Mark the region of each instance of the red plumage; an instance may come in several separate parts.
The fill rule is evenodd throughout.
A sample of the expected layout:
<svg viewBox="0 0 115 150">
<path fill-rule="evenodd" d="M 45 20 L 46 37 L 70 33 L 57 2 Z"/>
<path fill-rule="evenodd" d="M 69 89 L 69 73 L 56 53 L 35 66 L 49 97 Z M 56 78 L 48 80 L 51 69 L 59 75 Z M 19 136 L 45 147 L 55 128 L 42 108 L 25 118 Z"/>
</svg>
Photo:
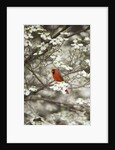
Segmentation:
<svg viewBox="0 0 115 150">
<path fill-rule="evenodd" d="M 52 73 L 54 80 L 60 82 L 64 81 L 63 77 L 61 75 L 57 69 L 52 69 Z M 68 90 L 65 90 L 67 94 L 69 94 Z"/>
<path fill-rule="evenodd" d="M 57 69 L 52 69 L 52 73 L 54 80 L 60 82 L 64 81 L 63 77 L 61 75 Z"/>
</svg>

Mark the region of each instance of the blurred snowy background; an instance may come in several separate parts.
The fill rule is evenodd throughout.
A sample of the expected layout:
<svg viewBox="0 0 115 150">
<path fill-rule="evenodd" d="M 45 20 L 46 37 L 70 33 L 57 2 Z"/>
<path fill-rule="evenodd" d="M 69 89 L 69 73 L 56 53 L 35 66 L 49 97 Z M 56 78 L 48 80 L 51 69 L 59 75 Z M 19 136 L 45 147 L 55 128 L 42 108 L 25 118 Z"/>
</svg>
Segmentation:
<svg viewBox="0 0 115 150">
<path fill-rule="evenodd" d="M 90 26 L 88 25 L 25 25 L 24 28 L 24 124 L 27 125 L 90 125 Z M 53 79 L 51 69 L 58 69 L 64 79 L 64 82 L 57 82 Z M 66 85 L 68 88 L 69 94 L 64 93 L 64 89 Z"/>
</svg>

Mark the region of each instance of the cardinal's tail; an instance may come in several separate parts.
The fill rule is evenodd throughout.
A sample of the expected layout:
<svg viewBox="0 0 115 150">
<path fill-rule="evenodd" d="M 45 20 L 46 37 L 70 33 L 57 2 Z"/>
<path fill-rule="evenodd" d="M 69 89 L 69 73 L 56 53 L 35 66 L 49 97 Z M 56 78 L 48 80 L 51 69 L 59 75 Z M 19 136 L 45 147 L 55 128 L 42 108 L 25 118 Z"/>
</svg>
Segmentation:
<svg viewBox="0 0 115 150">
<path fill-rule="evenodd" d="M 65 90 L 68 95 L 69 93 L 69 91 L 67 89 Z"/>
</svg>

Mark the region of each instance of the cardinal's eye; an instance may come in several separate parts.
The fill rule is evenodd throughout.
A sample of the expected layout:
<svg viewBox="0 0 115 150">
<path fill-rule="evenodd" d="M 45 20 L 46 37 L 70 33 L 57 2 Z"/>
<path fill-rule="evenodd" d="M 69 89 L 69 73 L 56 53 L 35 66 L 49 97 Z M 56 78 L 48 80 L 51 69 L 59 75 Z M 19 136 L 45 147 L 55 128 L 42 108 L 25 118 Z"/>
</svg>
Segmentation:
<svg viewBox="0 0 115 150">
<path fill-rule="evenodd" d="M 54 74 L 54 70 L 52 70 L 53 75 Z"/>
</svg>

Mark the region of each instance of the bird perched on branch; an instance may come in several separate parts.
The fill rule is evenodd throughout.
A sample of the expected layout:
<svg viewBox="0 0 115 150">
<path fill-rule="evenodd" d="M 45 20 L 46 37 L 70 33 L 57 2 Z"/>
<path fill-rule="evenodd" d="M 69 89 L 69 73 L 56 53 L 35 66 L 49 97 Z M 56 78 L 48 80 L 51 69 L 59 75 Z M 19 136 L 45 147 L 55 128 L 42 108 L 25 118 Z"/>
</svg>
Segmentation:
<svg viewBox="0 0 115 150">
<path fill-rule="evenodd" d="M 60 82 L 64 81 L 63 77 L 61 75 L 57 69 L 52 69 L 52 74 L 55 81 Z M 66 88 L 65 92 L 68 94 L 69 94 L 68 90 Z"/>
</svg>

